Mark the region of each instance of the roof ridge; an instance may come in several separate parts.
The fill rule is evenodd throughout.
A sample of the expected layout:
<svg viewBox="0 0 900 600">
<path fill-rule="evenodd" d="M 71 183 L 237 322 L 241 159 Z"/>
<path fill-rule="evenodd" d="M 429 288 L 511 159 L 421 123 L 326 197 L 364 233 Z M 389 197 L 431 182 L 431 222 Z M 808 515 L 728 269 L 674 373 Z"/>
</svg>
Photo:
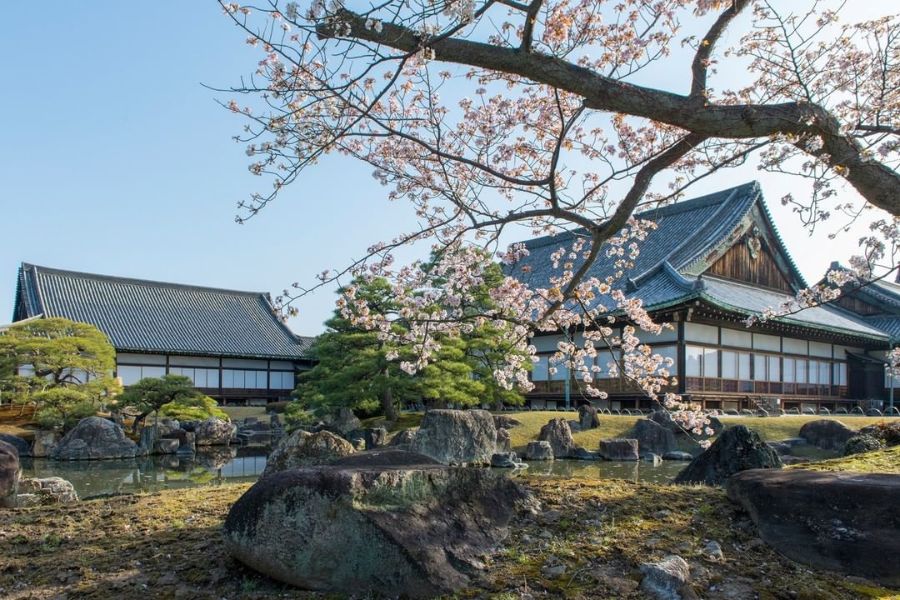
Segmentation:
<svg viewBox="0 0 900 600">
<path fill-rule="evenodd" d="M 662 206 L 653 206 L 634 213 L 635 217 L 649 218 L 648 213 L 654 212 L 652 219 L 666 217 L 697 209 L 704 208 L 712 204 L 725 203 L 736 193 L 743 188 L 750 187 L 760 188 L 757 179 L 745 183 L 685 200 L 680 202 L 676 202 Z M 567 236 L 572 237 L 585 234 L 587 230 L 583 227 L 562 231 L 558 233 L 542 236 L 523 241 L 527 249 L 532 249 L 541 247 L 561 241 Z M 727 194 L 724 200 L 716 200 L 722 194 Z"/>
<path fill-rule="evenodd" d="M 92 273 L 47 267 L 23 262 L 21 268 L 25 269 L 29 268 L 33 269 L 35 274 L 41 272 L 91 280 L 100 280 L 127 284 L 142 285 L 150 287 L 164 287 L 220 293 L 234 295 L 257 296 L 265 296 L 269 292 L 259 292 L 212 287 L 154 280 Z"/>
<path fill-rule="evenodd" d="M 667 262 L 679 252 L 704 233 L 704 227 L 700 226 L 690 235 L 683 240 L 664 257 L 661 262 Z M 733 188 L 716 210 L 706 221 L 703 225 L 707 225 L 715 221 L 725 208 L 736 195 L 738 188 Z M 694 255 L 698 254 L 695 251 Z M 684 261 L 688 263 L 691 261 Z"/>
</svg>

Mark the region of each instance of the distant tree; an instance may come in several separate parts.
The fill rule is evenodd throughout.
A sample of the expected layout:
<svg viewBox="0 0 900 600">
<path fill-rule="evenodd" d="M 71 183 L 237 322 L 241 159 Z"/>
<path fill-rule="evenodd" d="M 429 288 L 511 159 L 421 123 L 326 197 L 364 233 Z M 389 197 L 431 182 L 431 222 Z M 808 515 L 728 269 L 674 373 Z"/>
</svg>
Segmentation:
<svg viewBox="0 0 900 600">
<path fill-rule="evenodd" d="M 158 378 L 145 378 L 130 386 L 116 398 L 115 407 L 122 409 L 128 408 L 138 412 L 134 420 L 133 430 L 137 430 L 141 423 L 153 413 L 164 413 L 174 417 L 190 412 L 192 418 L 205 418 L 209 416 L 227 417 L 222 410 L 215 408 L 215 401 L 209 398 L 194 387 L 190 378 L 179 375 L 167 375 Z M 212 400 L 212 407 L 208 402 Z"/>
<path fill-rule="evenodd" d="M 380 339 L 377 332 L 364 330 L 351 325 L 348 319 L 342 316 L 339 309 L 326 323 L 326 331 L 316 339 L 312 352 L 318 362 L 313 369 L 301 375 L 300 384 L 294 394 L 302 407 L 321 415 L 343 407 L 371 412 L 380 411 L 389 421 L 397 418 L 396 403 L 418 397 L 415 381 L 388 358 L 396 349 Z M 374 279 L 359 286 L 358 296 L 368 302 L 390 311 L 392 290 L 384 279 Z"/>
<path fill-rule="evenodd" d="M 36 419 L 43 425 L 68 427 L 75 419 L 95 413 L 102 402 L 111 400 L 120 388 L 113 376 L 115 365 L 115 352 L 107 337 L 94 326 L 58 318 L 32 320 L 12 326 L 0 335 L 0 386 L 10 394 L 14 402 L 37 405 Z"/>
<path fill-rule="evenodd" d="M 441 347 L 436 353 L 433 360 L 415 376 L 422 397 L 429 406 L 442 406 L 449 404 L 466 407 L 480 405 L 484 398 L 486 387 L 485 382 L 475 379 L 471 358 L 467 353 L 467 342 L 460 338 L 448 338 L 441 341 Z"/>
</svg>

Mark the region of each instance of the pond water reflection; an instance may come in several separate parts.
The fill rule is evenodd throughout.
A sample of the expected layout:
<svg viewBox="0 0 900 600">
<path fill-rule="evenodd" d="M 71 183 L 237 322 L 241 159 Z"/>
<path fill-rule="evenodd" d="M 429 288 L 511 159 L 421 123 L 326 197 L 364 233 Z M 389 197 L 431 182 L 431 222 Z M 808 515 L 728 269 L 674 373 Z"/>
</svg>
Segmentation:
<svg viewBox="0 0 900 600">
<path fill-rule="evenodd" d="M 71 482 L 82 499 L 112 494 L 132 493 L 240 482 L 253 482 L 262 474 L 266 463 L 266 450 L 262 448 L 246 448 L 223 447 L 200 451 L 191 457 L 171 455 L 145 457 L 134 459 L 88 461 L 61 461 L 22 458 L 22 476 L 32 478 L 61 477 Z"/>
<path fill-rule="evenodd" d="M 82 499 L 113 494 L 125 494 L 241 482 L 255 482 L 262 473 L 266 464 L 266 448 L 228 448 L 206 449 L 189 458 L 171 455 L 122 460 L 80 461 L 59 461 L 23 458 L 22 463 L 22 476 L 32 478 L 61 477 L 71 482 Z M 657 466 L 644 462 L 622 462 L 560 460 L 547 462 L 530 462 L 528 470 L 523 472 L 533 476 L 568 478 L 612 478 L 668 484 L 687 463 L 666 461 Z"/>
<path fill-rule="evenodd" d="M 655 466 L 651 463 L 640 461 L 601 461 L 559 460 L 546 462 L 530 462 L 526 472 L 530 475 L 563 478 L 579 478 L 622 479 L 636 482 L 640 481 L 663 484 L 671 483 L 675 476 L 689 463 L 681 461 L 665 461 Z"/>
</svg>

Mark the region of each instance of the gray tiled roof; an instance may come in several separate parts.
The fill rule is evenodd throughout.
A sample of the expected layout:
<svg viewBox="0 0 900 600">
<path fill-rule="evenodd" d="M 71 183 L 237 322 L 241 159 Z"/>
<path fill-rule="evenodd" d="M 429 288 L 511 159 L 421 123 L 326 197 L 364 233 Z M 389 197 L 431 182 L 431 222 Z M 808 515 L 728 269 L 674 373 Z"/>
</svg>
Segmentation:
<svg viewBox="0 0 900 600">
<path fill-rule="evenodd" d="M 58 317 L 93 324 L 106 334 L 118 351 L 160 352 L 239 357 L 272 358 L 294 360 L 306 357 L 313 338 L 295 336 L 275 315 L 268 294 L 244 292 L 99 275 L 48 268 L 24 263 L 20 268 L 14 320 L 35 316 Z"/>
<path fill-rule="evenodd" d="M 629 281 L 626 291 L 627 296 L 641 299 L 649 310 L 659 309 L 695 299 L 699 299 L 747 316 L 760 314 L 767 308 L 776 308 L 791 297 L 783 293 L 707 276 L 696 276 L 712 250 L 727 241 L 746 215 L 758 204 L 762 215 L 772 229 L 795 282 L 805 285 L 802 277 L 785 249 L 765 206 L 759 184 L 753 182 L 675 204 L 642 212 L 640 216 L 654 221 L 657 226 L 640 245 L 640 254 L 626 275 Z M 533 287 L 550 287 L 550 277 L 560 274 L 552 265 L 551 254 L 563 246 L 569 248 L 576 236 L 585 236 L 584 229 L 553 236 L 546 236 L 525 242 L 530 254 L 508 269 L 508 273 Z M 885 334 L 848 312 L 831 306 L 824 306 L 806 310 L 777 320 L 807 327 L 830 330 L 852 335 L 886 340 Z M 602 254 L 589 270 L 587 276 L 603 279 L 614 274 L 614 264 Z M 597 300 L 613 310 L 610 298 L 602 297 Z M 578 268 L 583 263 L 576 260 L 574 267 Z"/>
</svg>

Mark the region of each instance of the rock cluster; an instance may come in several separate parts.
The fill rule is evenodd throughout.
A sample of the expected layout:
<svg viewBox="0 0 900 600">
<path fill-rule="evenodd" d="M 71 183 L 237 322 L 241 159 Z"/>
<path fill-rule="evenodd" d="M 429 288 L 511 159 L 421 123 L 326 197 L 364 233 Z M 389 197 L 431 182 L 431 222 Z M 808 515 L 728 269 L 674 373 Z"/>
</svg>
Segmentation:
<svg viewBox="0 0 900 600">
<path fill-rule="evenodd" d="M 531 461 L 549 461 L 554 460 L 554 455 L 552 445 L 547 441 L 532 441 L 526 445 L 525 459 Z"/>
<path fill-rule="evenodd" d="M 578 410 L 580 427 L 582 431 L 596 428 L 600 426 L 600 421 L 596 407 L 587 404 L 579 407 Z"/>
</svg>

